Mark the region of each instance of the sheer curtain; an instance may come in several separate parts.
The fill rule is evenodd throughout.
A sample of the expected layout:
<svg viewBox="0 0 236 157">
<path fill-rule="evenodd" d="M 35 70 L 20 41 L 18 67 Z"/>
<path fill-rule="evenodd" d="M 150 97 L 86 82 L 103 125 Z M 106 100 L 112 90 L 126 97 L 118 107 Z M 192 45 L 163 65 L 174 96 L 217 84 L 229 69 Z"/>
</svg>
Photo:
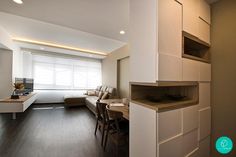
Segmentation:
<svg viewBox="0 0 236 157">
<path fill-rule="evenodd" d="M 49 56 L 34 54 L 32 58 L 33 62 L 32 68 L 34 81 L 35 85 L 34 86 L 35 89 L 93 89 L 100 85 L 101 85 L 101 61 L 96 59 L 74 58 L 68 58 L 60 56 L 54 55 L 56 56 Z"/>
</svg>

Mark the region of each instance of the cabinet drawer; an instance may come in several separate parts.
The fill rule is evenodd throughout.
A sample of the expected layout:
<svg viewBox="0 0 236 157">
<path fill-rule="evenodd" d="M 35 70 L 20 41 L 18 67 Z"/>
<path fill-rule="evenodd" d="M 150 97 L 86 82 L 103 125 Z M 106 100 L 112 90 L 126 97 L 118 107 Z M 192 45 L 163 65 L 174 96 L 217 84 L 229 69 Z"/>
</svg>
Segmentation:
<svg viewBox="0 0 236 157">
<path fill-rule="evenodd" d="M 176 136 L 180 134 L 181 134 L 182 128 L 182 113 L 181 109 L 177 109 L 179 110 L 176 110 L 164 112 L 159 113 L 159 119 L 158 123 L 159 133 L 159 143 L 163 141 L 167 140 Z"/>
</svg>

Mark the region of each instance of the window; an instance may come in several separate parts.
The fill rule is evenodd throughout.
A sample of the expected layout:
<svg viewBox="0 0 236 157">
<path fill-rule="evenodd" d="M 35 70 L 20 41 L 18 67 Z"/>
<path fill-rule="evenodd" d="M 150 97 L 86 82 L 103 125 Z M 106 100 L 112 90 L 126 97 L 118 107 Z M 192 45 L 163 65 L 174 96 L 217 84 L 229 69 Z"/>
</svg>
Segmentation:
<svg viewBox="0 0 236 157">
<path fill-rule="evenodd" d="M 93 59 L 75 58 L 77 59 L 65 58 L 58 56 L 46 56 L 33 54 L 33 76 L 35 84 L 35 89 L 93 89 L 97 87 L 99 85 L 101 85 L 101 61 L 99 60 Z"/>
</svg>

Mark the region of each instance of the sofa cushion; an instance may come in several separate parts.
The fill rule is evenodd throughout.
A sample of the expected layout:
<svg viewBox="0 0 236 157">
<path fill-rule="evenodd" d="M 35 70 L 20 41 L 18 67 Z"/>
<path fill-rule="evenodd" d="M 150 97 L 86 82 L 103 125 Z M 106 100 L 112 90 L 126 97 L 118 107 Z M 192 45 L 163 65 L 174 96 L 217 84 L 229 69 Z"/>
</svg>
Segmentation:
<svg viewBox="0 0 236 157">
<path fill-rule="evenodd" d="M 106 90 L 106 92 L 104 92 L 101 98 L 101 100 L 108 99 L 109 98 L 109 94 Z"/>
<path fill-rule="evenodd" d="M 87 107 L 95 114 L 96 112 L 96 103 L 98 99 L 98 97 L 94 96 L 88 96 L 87 98 L 86 96 L 85 102 Z"/>
<path fill-rule="evenodd" d="M 110 98 L 114 98 L 115 94 L 115 88 L 109 87 L 105 90 L 108 92 L 109 98 L 110 100 Z"/>
<path fill-rule="evenodd" d="M 96 96 L 96 95 L 95 91 L 88 91 L 87 94 L 88 92 L 88 96 Z"/>
<path fill-rule="evenodd" d="M 96 90 L 95 92 L 95 96 L 99 97 L 97 96 L 99 96 L 99 92 L 101 91 Z"/>
<path fill-rule="evenodd" d="M 103 95 L 103 93 L 104 92 L 100 91 L 98 97 L 98 99 L 101 99 Z"/>
<path fill-rule="evenodd" d="M 107 88 L 106 86 L 102 86 L 101 90 L 99 91 L 105 92 Z"/>
<path fill-rule="evenodd" d="M 114 89 L 115 88 L 109 87 L 105 90 L 110 94 L 114 93 Z"/>
<path fill-rule="evenodd" d="M 96 91 L 100 91 L 102 87 L 103 86 L 97 86 Z"/>
</svg>

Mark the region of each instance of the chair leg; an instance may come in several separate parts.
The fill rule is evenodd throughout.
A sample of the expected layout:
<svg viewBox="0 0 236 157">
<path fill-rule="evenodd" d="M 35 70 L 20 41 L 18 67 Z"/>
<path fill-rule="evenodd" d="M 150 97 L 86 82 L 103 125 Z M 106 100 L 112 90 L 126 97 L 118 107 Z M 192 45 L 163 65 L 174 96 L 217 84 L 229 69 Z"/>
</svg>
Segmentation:
<svg viewBox="0 0 236 157">
<path fill-rule="evenodd" d="M 95 130 L 95 134 L 94 132 L 95 136 L 98 128 L 98 118 L 97 120 Z"/>
<path fill-rule="evenodd" d="M 101 146 L 103 146 L 104 138 L 106 127 L 105 123 L 104 125 L 103 123 L 102 131 L 102 135 Z"/>
<path fill-rule="evenodd" d="M 105 141 L 104 146 L 104 151 L 105 151 L 107 143 L 109 131 L 110 127 L 109 124 L 108 124 L 105 137 L 105 139 L 104 143 Z"/>
</svg>

